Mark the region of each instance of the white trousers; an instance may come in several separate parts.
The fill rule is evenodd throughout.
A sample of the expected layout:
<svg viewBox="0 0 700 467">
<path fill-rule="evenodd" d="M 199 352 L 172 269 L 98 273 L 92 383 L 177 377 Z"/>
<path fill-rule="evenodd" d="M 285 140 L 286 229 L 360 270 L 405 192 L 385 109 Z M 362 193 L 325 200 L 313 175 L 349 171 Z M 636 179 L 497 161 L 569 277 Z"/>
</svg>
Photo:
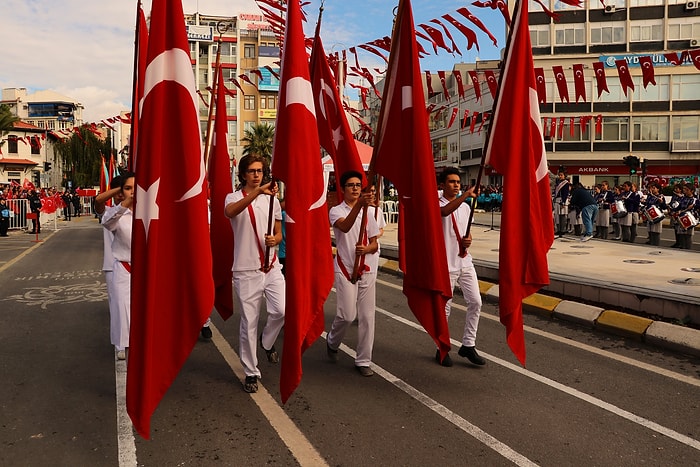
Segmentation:
<svg viewBox="0 0 700 467">
<path fill-rule="evenodd" d="M 125 350 L 129 345 L 130 319 L 130 298 L 131 275 L 119 261 L 115 260 L 113 264 L 113 294 L 110 306 L 110 335 L 111 341 L 117 350 Z M 111 311 L 114 307 L 114 312 Z"/>
<path fill-rule="evenodd" d="M 456 271 L 450 271 L 450 279 L 452 291 L 457 283 L 461 290 L 467 305 L 466 317 L 462 340 L 462 345 L 469 347 L 475 346 L 481 307 L 482 303 L 477 275 L 474 267 L 472 265 Z M 447 302 L 445 309 L 446 317 L 449 320 L 453 298 Z"/>
<path fill-rule="evenodd" d="M 367 366 L 371 363 L 375 328 L 376 282 L 376 274 L 370 273 L 364 273 L 354 285 L 340 272 L 336 272 L 334 285 L 336 290 L 337 306 L 337 312 L 327 336 L 327 343 L 332 349 L 336 349 L 340 346 L 348 328 L 357 317 L 358 321 L 358 339 L 355 362 L 355 366 Z"/>
<path fill-rule="evenodd" d="M 284 324 L 285 310 L 285 281 L 279 265 L 275 264 L 273 268 L 266 274 L 259 270 L 249 271 L 233 271 L 233 285 L 237 301 L 241 311 L 239 335 L 239 349 L 240 359 L 246 376 L 261 376 L 257 360 L 258 323 L 261 311 L 262 299 L 265 298 L 267 307 L 267 321 L 262 333 L 263 346 L 268 350 L 273 346 Z"/>
</svg>

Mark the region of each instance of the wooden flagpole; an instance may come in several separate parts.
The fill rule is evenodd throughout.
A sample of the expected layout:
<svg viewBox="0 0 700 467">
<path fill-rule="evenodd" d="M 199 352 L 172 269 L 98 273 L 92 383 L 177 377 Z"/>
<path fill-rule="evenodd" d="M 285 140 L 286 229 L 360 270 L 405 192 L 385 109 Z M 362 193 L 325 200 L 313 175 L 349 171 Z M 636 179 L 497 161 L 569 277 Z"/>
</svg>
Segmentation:
<svg viewBox="0 0 700 467">
<path fill-rule="evenodd" d="M 205 166 L 208 162 L 208 158 L 210 149 L 211 130 L 213 117 L 215 99 L 218 85 L 224 85 L 218 82 L 221 52 L 222 37 L 229 27 L 227 24 L 223 31 L 220 28 L 222 22 L 217 23 L 217 32 L 219 32 L 219 37 L 217 41 L 217 52 L 214 69 L 213 68 L 214 74 L 209 106 L 205 140 L 204 159 Z"/>
</svg>

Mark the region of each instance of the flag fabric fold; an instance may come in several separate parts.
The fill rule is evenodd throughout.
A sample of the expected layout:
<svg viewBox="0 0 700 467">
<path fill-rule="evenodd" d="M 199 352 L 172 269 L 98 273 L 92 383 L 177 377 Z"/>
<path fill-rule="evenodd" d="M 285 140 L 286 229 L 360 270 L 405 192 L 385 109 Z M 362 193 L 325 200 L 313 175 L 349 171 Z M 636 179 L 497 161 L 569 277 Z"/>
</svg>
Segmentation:
<svg viewBox="0 0 700 467">
<path fill-rule="evenodd" d="M 129 155 L 129 167 L 133 170 L 137 156 L 138 142 L 138 135 L 140 116 L 139 104 L 143 95 L 144 85 L 144 77 L 146 69 L 148 44 L 148 28 L 144 12 L 139 1 L 137 12 L 137 20 L 135 50 L 134 54 L 135 58 L 135 66 L 132 93 L 132 105 L 130 118 L 131 124 Z"/>
<path fill-rule="evenodd" d="M 302 375 L 302 353 L 322 334 L 324 327 L 323 306 L 332 286 L 334 278 L 328 213 L 326 205 L 326 188 L 323 177 L 313 96 L 306 53 L 299 0 L 290 0 L 287 4 L 288 12 L 282 60 L 279 100 L 272 164 L 272 174 L 286 183 L 285 206 L 286 216 L 286 309 L 280 385 L 281 399 L 284 404 L 300 383 Z"/>
<path fill-rule="evenodd" d="M 336 183 L 336 191 L 339 203 L 342 199 L 342 190 L 340 186 L 340 178 L 343 173 L 349 170 L 354 170 L 363 175 L 362 183 L 365 187 L 367 182 L 356 144 L 344 110 L 337 85 L 327 61 L 320 35 L 317 33 L 314 39 L 314 43 L 311 54 L 310 76 L 314 99 L 316 118 L 320 145 L 327 151 L 333 160 Z"/>
<path fill-rule="evenodd" d="M 136 179 L 132 247 L 132 281 L 130 341 L 126 395 L 127 411 L 138 433 L 145 438 L 150 438 L 151 416 L 174 380 L 195 344 L 202 326 L 212 311 L 214 292 L 207 212 L 206 177 L 199 126 L 199 112 L 182 7 L 179 1 L 153 0 L 143 96 L 140 103 L 140 126 L 136 164 Z"/>
<path fill-rule="evenodd" d="M 434 170 L 432 150 L 416 43 L 413 17 L 410 0 L 400 0 L 397 13 L 389 64 L 380 114 L 377 141 L 371 168 L 392 182 L 398 191 L 400 211 L 399 222 L 399 246 L 404 275 L 403 290 L 412 311 L 418 320 L 435 342 L 443 358 L 450 348 L 449 332 L 445 312 L 445 304 L 452 294 L 449 279 Z"/>
<path fill-rule="evenodd" d="M 516 2 L 513 25 L 502 69 L 500 85 L 486 150 L 485 163 L 504 176 L 504 188 L 499 253 L 499 313 L 501 322 L 505 325 L 508 345 L 521 364 L 525 365 L 526 355 L 522 315 L 522 299 L 530 295 L 549 282 L 547 253 L 553 242 L 554 237 L 551 208 L 549 177 L 540 117 L 537 91 L 528 26 L 528 1 Z M 528 224 L 534 228 L 523 230 L 522 226 Z M 513 151 L 514 146 L 520 150 Z"/>
<path fill-rule="evenodd" d="M 226 101 L 226 90 L 223 78 L 223 71 L 219 66 L 217 83 L 214 129 L 213 146 L 208 164 L 208 172 L 210 203 L 210 238 L 213 267 L 212 271 L 215 289 L 214 306 L 224 321 L 233 315 L 233 298 L 232 275 L 234 240 L 232 225 L 230 221 L 224 214 L 226 196 L 233 191 L 228 143 L 228 123 Z"/>
</svg>

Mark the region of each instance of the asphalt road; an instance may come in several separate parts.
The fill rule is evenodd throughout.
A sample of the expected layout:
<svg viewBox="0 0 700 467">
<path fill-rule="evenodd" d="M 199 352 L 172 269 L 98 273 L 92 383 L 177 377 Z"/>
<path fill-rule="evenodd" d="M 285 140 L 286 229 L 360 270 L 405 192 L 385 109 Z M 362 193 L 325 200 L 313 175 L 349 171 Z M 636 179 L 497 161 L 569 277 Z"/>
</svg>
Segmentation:
<svg viewBox="0 0 700 467">
<path fill-rule="evenodd" d="M 337 465 L 616 465 L 700 466 L 700 360 L 647 347 L 643 344 L 526 314 L 527 370 L 519 366 L 505 344 L 505 334 L 494 305 L 484 304 L 477 345 L 488 364 L 477 368 L 454 354 L 455 366 L 447 369 L 434 363 L 434 344 L 418 326 L 407 307 L 396 276 L 379 275 L 373 378 L 363 378 L 353 368 L 352 354 L 356 340 L 356 327 L 350 329 L 338 363 L 328 362 L 322 337 L 304 355 L 304 376 L 298 390 L 283 407 L 279 399 L 279 366 L 261 360 L 262 388 L 255 396 L 242 392 L 240 364 L 237 357 L 238 313 L 226 323 L 214 315 L 214 339 L 200 342 L 153 416 L 150 442 L 135 436 L 123 416 L 124 363 L 115 363 L 108 332 L 109 320 L 101 267 L 101 228 L 93 219 L 85 219 L 55 233 L 42 233 L 43 243 L 31 243 L 32 236 L 16 235 L 0 242 L 0 404 L 0 466 L 16 466 Z M 459 338 L 464 322 L 464 301 L 458 296 L 450 321 L 451 336 Z M 332 292 L 325 309 L 327 328 L 334 314 L 335 298 Z"/>
</svg>

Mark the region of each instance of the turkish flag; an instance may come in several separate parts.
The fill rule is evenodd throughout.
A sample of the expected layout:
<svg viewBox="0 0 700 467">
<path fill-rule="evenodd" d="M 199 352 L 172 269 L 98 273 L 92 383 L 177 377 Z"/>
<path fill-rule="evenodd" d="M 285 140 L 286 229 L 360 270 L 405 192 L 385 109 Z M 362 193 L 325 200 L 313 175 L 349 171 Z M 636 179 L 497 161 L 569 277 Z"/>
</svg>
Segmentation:
<svg viewBox="0 0 700 467">
<path fill-rule="evenodd" d="M 696 68 L 700 71 L 700 49 L 695 49 L 687 51 L 688 55 Z"/>
<path fill-rule="evenodd" d="M 544 72 L 543 68 L 535 68 L 534 70 L 536 78 L 538 99 L 538 103 L 546 103 L 546 84 Z"/>
<path fill-rule="evenodd" d="M 586 102 L 586 93 L 584 75 L 583 68 L 583 64 L 573 64 L 574 75 L 575 95 L 575 100 L 578 104 L 579 98 L 583 98 L 583 102 Z"/>
<path fill-rule="evenodd" d="M 683 51 L 680 56 L 675 52 L 671 52 L 663 54 L 667 61 L 674 65 L 674 66 L 678 66 L 680 65 L 687 59 L 688 55 L 688 51 Z"/>
<path fill-rule="evenodd" d="M 462 120 L 461 129 L 463 129 L 466 127 L 467 123 L 470 113 L 469 109 L 465 109 Z"/>
<path fill-rule="evenodd" d="M 655 76 L 655 72 L 651 57 L 649 56 L 639 56 L 639 62 L 642 69 L 643 83 L 645 90 L 650 83 L 656 86 Z"/>
<path fill-rule="evenodd" d="M 599 99 L 603 91 L 608 93 L 610 92 L 608 88 L 607 83 L 604 66 L 605 67 L 604 63 L 599 61 L 600 62 L 593 62 L 593 67 L 595 72 L 597 84 L 598 94 Z"/>
<path fill-rule="evenodd" d="M 134 73 L 132 92 L 131 125 L 129 153 L 129 159 L 128 163 L 131 170 L 135 165 L 137 155 L 138 143 L 138 134 L 140 118 L 139 102 L 143 96 L 146 67 L 147 62 L 148 38 L 148 29 L 144 12 L 139 3 L 137 16 L 135 59 L 137 68 Z"/>
<path fill-rule="evenodd" d="M 378 125 L 379 131 L 372 165 L 377 172 L 393 182 L 398 192 L 401 209 L 399 219 L 399 249 L 404 272 L 403 291 L 413 313 L 435 342 L 443 358 L 451 347 L 445 312 L 445 304 L 452 294 L 450 285 L 437 191 L 431 143 L 420 72 L 413 18 L 410 0 L 399 0 L 391 51 Z"/>
<path fill-rule="evenodd" d="M 625 96 L 627 96 L 627 89 L 630 88 L 634 92 L 634 84 L 632 80 L 626 60 L 622 59 L 618 60 L 614 60 L 617 68 L 620 81 Z"/>
<path fill-rule="evenodd" d="M 464 86 L 461 72 L 458 70 L 454 70 L 454 75 L 457 83 L 458 89 L 458 95 L 460 99 L 463 99 L 465 96 Z"/>
<path fill-rule="evenodd" d="M 525 366 L 526 354 L 522 314 L 522 300 L 549 283 L 547 253 L 553 242 L 554 234 L 551 213 L 550 182 L 540 117 L 528 24 L 528 2 L 522 1 L 516 3 L 509 44 L 505 57 L 499 90 L 487 145 L 485 163 L 504 176 L 504 196 L 502 208 L 499 254 L 499 313 L 501 322 L 505 325 L 508 345 L 521 364 Z M 523 230 L 522 225 L 530 225 L 529 229 Z M 513 151 L 512 147 L 519 147 L 519 151 Z"/>
<path fill-rule="evenodd" d="M 232 226 L 230 221 L 224 214 L 226 196 L 233 191 L 228 143 L 228 122 L 226 102 L 226 91 L 223 78 L 223 71 L 219 66 L 216 90 L 216 112 L 214 128 L 213 146 L 208 164 L 208 173 L 210 200 L 210 238 L 213 267 L 212 271 L 215 288 L 214 306 L 224 320 L 230 318 L 234 313 L 233 304 L 232 271 L 233 261 L 234 239 Z"/>
<path fill-rule="evenodd" d="M 459 111 L 460 110 L 456 107 L 455 106 L 452 110 L 452 112 L 448 125 L 448 129 L 452 126 L 456 118 Z"/>
<path fill-rule="evenodd" d="M 474 89 L 477 103 L 481 98 L 481 88 L 477 72 L 474 70 L 469 70 L 468 73 L 472 82 Z"/>
<path fill-rule="evenodd" d="M 153 0 L 152 5 L 144 94 L 141 102 L 140 129 L 138 139 L 139 153 L 147 156 L 137 157 L 135 166 L 137 171 L 132 239 L 132 278 L 130 346 L 126 395 L 127 410 L 138 433 L 149 439 L 151 416 L 193 349 L 202 326 L 212 311 L 214 296 L 205 181 L 206 173 L 203 157 L 199 123 L 199 110 L 181 1 Z"/>
<path fill-rule="evenodd" d="M 426 69 L 425 73 L 427 92 L 428 90 L 428 97 L 432 96 L 433 92 L 434 93 L 431 82 L 432 81 L 430 71 Z"/>
<path fill-rule="evenodd" d="M 442 87 L 445 98 L 448 102 L 450 101 L 450 97 L 448 89 L 446 84 L 446 80 L 445 71 L 437 71 L 438 75 L 441 82 Z"/>
<path fill-rule="evenodd" d="M 565 102 L 569 103 L 569 99 L 568 88 L 565 74 L 564 74 L 562 66 L 553 66 L 552 68 L 554 73 L 559 94 L 561 102 L 567 101 Z"/>
<path fill-rule="evenodd" d="M 334 280 L 333 265 L 325 186 L 323 177 L 312 87 L 306 53 L 299 0 L 290 0 L 287 4 L 287 25 L 283 49 L 279 98 L 272 166 L 273 175 L 286 183 L 285 207 L 286 213 L 286 301 L 284 343 L 281 365 L 280 389 L 282 402 L 285 403 L 301 381 L 302 373 L 302 353 L 320 336 L 324 328 L 323 307 Z"/>
<path fill-rule="evenodd" d="M 320 36 L 316 34 L 311 54 L 310 73 L 315 106 L 316 120 L 320 144 L 329 154 L 333 160 L 336 183 L 336 190 L 338 202 L 342 202 L 342 188 L 340 184 L 341 175 L 350 169 L 362 174 L 362 183 L 365 187 L 367 182 L 354 137 L 346 116 L 335 80 L 331 73 Z"/>
<path fill-rule="evenodd" d="M 486 78 L 488 87 L 491 94 L 493 98 L 495 98 L 497 91 L 498 85 L 494 72 L 490 70 L 486 70 L 484 73 Z"/>
<path fill-rule="evenodd" d="M 23 182 L 22 187 L 25 190 L 35 190 L 36 188 L 35 186 L 29 179 L 25 178 Z"/>
</svg>

